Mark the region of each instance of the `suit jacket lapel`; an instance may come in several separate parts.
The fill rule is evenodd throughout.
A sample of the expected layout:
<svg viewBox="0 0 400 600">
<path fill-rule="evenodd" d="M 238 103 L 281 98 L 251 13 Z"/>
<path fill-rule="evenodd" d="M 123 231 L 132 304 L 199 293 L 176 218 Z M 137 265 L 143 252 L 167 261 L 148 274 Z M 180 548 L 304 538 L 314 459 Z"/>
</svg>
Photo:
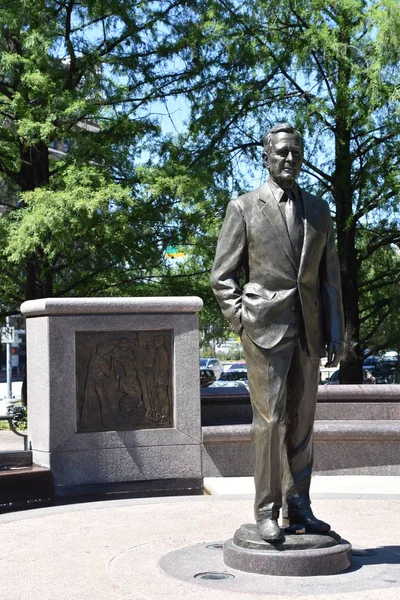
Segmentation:
<svg viewBox="0 0 400 600">
<path fill-rule="evenodd" d="M 263 205 L 262 212 L 272 226 L 273 231 L 276 236 L 277 240 L 282 247 L 295 269 L 298 270 L 298 265 L 293 252 L 292 246 L 282 214 L 279 208 L 277 199 L 274 196 L 271 188 L 267 182 L 259 190 L 259 199 Z"/>
<path fill-rule="evenodd" d="M 301 271 L 305 262 L 309 248 L 313 247 L 313 242 L 318 230 L 318 222 L 319 212 L 316 208 L 311 195 L 301 188 L 301 193 L 305 217 L 303 221 L 304 229 L 304 238 L 299 271 Z"/>
</svg>

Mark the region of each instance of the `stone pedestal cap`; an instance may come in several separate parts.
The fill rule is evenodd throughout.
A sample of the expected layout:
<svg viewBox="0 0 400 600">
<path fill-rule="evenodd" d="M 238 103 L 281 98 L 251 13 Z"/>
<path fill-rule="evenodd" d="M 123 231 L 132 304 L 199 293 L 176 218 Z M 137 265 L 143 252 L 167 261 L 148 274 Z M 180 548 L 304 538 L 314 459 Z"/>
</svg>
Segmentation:
<svg viewBox="0 0 400 600">
<path fill-rule="evenodd" d="M 121 314 L 150 313 L 199 313 L 203 306 L 202 298 L 195 296 L 188 296 L 178 297 L 170 296 L 158 297 L 112 297 L 90 298 L 46 298 L 24 302 L 21 306 L 21 313 L 28 317 L 80 314 Z"/>
</svg>

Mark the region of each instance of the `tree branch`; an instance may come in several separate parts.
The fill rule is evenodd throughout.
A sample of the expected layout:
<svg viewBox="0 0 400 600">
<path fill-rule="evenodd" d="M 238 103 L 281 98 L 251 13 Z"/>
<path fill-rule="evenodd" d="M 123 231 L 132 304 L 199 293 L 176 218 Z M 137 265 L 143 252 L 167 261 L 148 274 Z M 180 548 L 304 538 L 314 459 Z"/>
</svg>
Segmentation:
<svg viewBox="0 0 400 600">
<path fill-rule="evenodd" d="M 66 45 L 70 58 L 70 62 L 68 74 L 64 87 L 67 90 L 71 90 L 73 87 L 73 77 L 75 73 L 77 63 L 75 51 L 71 39 L 71 31 L 72 27 L 71 23 L 72 19 L 72 13 L 75 2 L 75 0 L 69 0 L 66 10 L 65 35 L 65 39 Z"/>
<path fill-rule="evenodd" d="M 367 202 L 362 206 L 359 209 L 353 216 L 353 221 L 355 222 L 359 220 L 368 213 L 377 208 L 382 204 L 383 204 L 388 200 L 394 195 L 393 190 L 391 190 L 385 194 L 386 195 L 381 196 L 381 192 L 384 187 L 383 185 L 382 188 Z"/>
<path fill-rule="evenodd" d="M 400 270 L 398 271 L 390 271 L 390 274 L 386 271 L 380 274 L 372 279 L 366 281 L 360 284 L 358 290 L 360 295 L 391 285 L 395 285 L 400 282 Z M 389 281 L 386 277 L 390 277 Z"/>
<path fill-rule="evenodd" d="M 371 256 L 379 249 L 394 243 L 395 244 L 400 243 L 400 231 L 396 231 L 393 235 L 383 238 L 378 242 L 374 244 L 369 244 L 368 249 L 364 252 L 359 252 L 359 261 L 361 262 L 365 260 Z"/>
<path fill-rule="evenodd" d="M 365 155 L 371 150 L 381 144 L 393 138 L 398 136 L 398 132 L 395 127 L 393 131 L 384 136 L 380 137 L 373 136 L 364 142 L 369 145 L 363 148 L 364 143 L 360 144 L 360 148 L 353 154 L 354 158 L 358 158 Z M 368 142 L 372 139 L 373 141 L 368 144 Z"/>
<path fill-rule="evenodd" d="M 376 332 L 376 331 L 390 315 L 391 310 L 386 310 L 381 316 L 378 320 L 378 322 L 374 324 L 373 328 L 364 336 L 363 341 L 364 344 L 367 344 L 368 342 L 373 336 Z M 386 345 L 385 345 L 381 347 L 386 347 Z"/>
<path fill-rule="evenodd" d="M 13 92 L 6 86 L 4 82 L 0 82 L 0 93 L 7 97 L 10 100 L 12 100 L 14 96 Z"/>
<path fill-rule="evenodd" d="M 361 324 L 367 321 L 380 312 L 382 309 L 390 304 L 392 299 L 390 298 L 386 298 L 379 300 L 371 305 L 369 305 L 375 307 L 371 311 L 364 316 L 360 316 L 360 322 Z M 362 311 L 364 313 L 370 307 L 368 307 Z M 374 326 L 376 331 L 376 323 Z"/>
<path fill-rule="evenodd" d="M 332 176 L 326 173 L 314 165 L 309 161 L 305 159 L 304 158 L 303 163 L 323 180 L 332 184 L 333 180 Z"/>
</svg>

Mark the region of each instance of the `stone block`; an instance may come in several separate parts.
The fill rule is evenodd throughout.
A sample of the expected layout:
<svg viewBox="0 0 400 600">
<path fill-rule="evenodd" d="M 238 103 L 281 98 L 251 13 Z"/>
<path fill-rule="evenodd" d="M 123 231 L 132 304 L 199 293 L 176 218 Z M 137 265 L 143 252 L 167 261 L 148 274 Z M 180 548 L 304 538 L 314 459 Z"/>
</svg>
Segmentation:
<svg viewBox="0 0 400 600">
<path fill-rule="evenodd" d="M 201 480 L 201 450 L 198 313 L 202 306 L 202 299 L 194 297 L 167 297 L 163 298 L 105 298 L 47 299 L 25 302 L 20 309 L 27 317 L 27 365 L 29 408 L 29 431 L 34 463 L 52 469 L 56 493 L 67 487 L 169 479 Z M 165 419 L 158 411 L 151 415 L 151 408 L 163 402 L 168 409 Z M 157 348 L 147 349 L 147 344 L 157 339 L 164 338 Z M 86 409 L 87 422 L 82 419 L 82 406 Z M 153 388 L 145 388 L 149 380 Z M 151 379 L 146 379 L 146 367 Z"/>
<path fill-rule="evenodd" d="M 316 410 L 316 420 L 396 420 L 400 420 L 400 403 L 396 402 L 379 401 L 379 393 L 375 398 L 376 402 L 367 402 L 363 403 L 357 402 L 336 402 L 328 403 L 318 402 Z M 376 391 L 379 392 L 379 386 Z"/>
<path fill-rule="evenodd" d="M 375 421 L 369 420 L 327 420 L 325 421 L 316 421 L 314 429 L 314 474 L 329 475 L 400 475 L 400 420 Z M 202 451 L 203 477 L 214 477 L 253 476 L 254 470 L 253 448 L 251 441 L 251 425 L 224 425 L 203 427 L 203 447 Z"/>
</svg>

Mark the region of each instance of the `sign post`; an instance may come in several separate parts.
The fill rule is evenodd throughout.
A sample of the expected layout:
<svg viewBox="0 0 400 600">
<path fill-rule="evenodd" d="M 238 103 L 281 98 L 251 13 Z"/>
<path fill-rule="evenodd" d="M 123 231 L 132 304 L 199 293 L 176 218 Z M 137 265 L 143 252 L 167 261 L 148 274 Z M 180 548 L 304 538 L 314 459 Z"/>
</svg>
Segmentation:
<svg viewBox="0 0 400 600">
<path fill-rule="evenodd" d="M 14 341 L 14 337 L 15 333 L 14 328 L 10 326 L 10 317 L 6 317 L 6 326 L 1 328 L 1 343 L 6 344 L 6 366 L 7 388 L 7 394 L 6 398 L 11 400 L 12 396 L 12 357 L 11 346 Z"/>
</svg>

